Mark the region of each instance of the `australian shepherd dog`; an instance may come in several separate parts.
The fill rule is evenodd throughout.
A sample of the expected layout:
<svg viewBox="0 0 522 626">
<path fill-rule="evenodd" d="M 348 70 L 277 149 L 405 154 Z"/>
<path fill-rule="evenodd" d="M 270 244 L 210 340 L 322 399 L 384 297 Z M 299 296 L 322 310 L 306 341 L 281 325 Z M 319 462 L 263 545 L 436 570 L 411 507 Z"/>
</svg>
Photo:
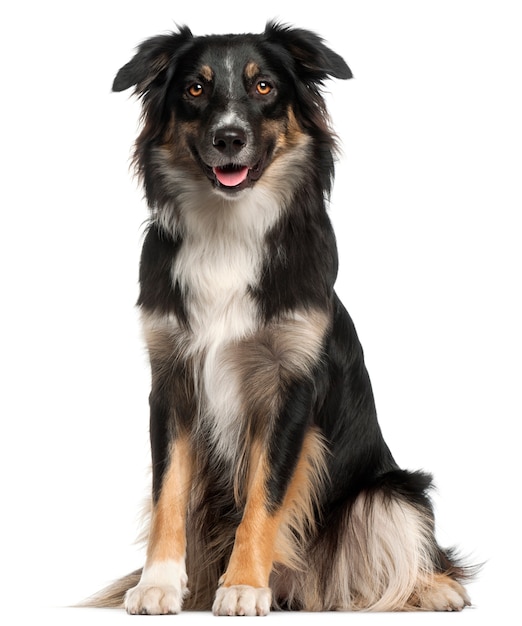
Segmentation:
<svg viewBox="0 0 522 626">
<path fill-rule="evenodd" d="M 336 145 L 321 90 L 326 78 L 349 79 L 352 75 L 345 61 L 312 32 L 269 22 L 262 34 L 194 36 L 187 27 L 146 40 L 114 79 L 114 92 L 134 87 L 143 104 L 142 128 L 135 145 L 134 161 L 151 211 L 141 256 L 139 308 L 151 366 L 150 429 L 152 472 L 150 524 L 145 566 L 102 591 L 90 604 L 123 607 L 131 614 L 174 614 L 183 610 L 212 610 L 215 615 L 266 615 L 271 608 L 311 611 L 344 610 L 398 611 L 415 610 L 457 611 L 471 603 L 462 584 L 469 570 L 456 560 L 453 550 L 442 549 L 435 538 L 433 508 L 429 497 L 431 475 L 399 469 L 381 433 L 362 350 L 352 320 L 334 291 L 338 261 L 336 244 L 326 205 L 333 177 Z"/>
</svg>

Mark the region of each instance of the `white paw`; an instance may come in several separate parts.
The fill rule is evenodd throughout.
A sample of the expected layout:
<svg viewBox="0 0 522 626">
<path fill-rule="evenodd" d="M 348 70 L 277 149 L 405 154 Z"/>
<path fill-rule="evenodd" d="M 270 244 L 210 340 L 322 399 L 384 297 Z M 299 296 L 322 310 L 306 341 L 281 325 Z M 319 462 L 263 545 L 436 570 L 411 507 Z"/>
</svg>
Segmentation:
<svg viewBox="0 0 522 626">
<path fill-rule="evenodd" d="M 237 586 L 222 587 L 217 590 L 215 599 L 212 610 L 214 615 L 237 616 L 264 616 L 269 613 L 271 604 L 271 588 L 256 588 L 246 585 L 235 585 Z"/>
<path fill-rule="evenodd" d="M 183 561 L 166 561 L 164 562 L 156 563 L 144 568 L 141 579 L 138 585 L 128 590 L 126 594 L 124 603 L 127 613 L 135 615 L 139 614 L 154 615 L 176 614 L 181 611 L 184 597 L 187 593 L 187 578 Z"/>
<path fill-rule="evenodd" d="M 172 586 L 151 586 L 140 584 L 126 592 L 125 601 L 125 608 L 128 613 L 134 615 L 140 614 L 155 615 L 176 614 L 181 611 L 184 593 L 178 587 Z"/>
</svg>

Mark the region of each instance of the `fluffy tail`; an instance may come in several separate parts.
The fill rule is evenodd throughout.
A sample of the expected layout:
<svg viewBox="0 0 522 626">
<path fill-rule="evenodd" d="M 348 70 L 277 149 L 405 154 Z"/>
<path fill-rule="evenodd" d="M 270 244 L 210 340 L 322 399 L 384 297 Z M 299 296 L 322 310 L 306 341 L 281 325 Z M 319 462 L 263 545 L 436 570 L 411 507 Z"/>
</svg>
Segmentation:
<svg viewBox="0 0 522 626">
<path fill-rule="evenodd" d="M 127 591 L 138 584 L 143 569 L 139 569 L 117 580 L 95 594 L 76 605 L 78 607 L 105 608 L 123 608 L 124 599 Z"/>
</svg>

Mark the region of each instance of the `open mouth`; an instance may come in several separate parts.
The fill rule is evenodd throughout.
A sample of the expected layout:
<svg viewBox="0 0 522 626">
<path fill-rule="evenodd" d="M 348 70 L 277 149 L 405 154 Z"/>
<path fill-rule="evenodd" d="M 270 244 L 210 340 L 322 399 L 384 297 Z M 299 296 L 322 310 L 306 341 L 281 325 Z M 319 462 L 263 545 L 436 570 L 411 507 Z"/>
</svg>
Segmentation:
<svg viewBox="0 0 522 626">
<path fill-rule="evenodd" d="M 223 191 L 233 193 L 251 186 L 260 178 L 263 173 L 267 159 L 267 155 L 263 156 L 260 161 L 252 166 L 246 164 L 234 163 L 229 163 L 224 165 L 214 166 L 207 165 L 201 158 L 196 150 L 194 150 L 194 155 L 205 173 L 212 183 L 219 189 Z"/>
<path fill-rule="evenodd" d="M 264 171 L 266 160 L 266 155 L 260 161 L 253 166 L 249 166 L 231 163 L 224 166 L 215 166 L 211 168 L 206 168 L 209 176 L 220 189 L 231 192 L 240 190 L 250 186 L 260 178 Z"/>
<path fill-rule="evenodd" d="M 249 168 L 246 166 L 231 164 L 221 167 L 213 167 L 212 170 L 215 177 L 221 186 L 233 188 L 237 187 L 247 180 L 249 172 Z"/>
</svg>

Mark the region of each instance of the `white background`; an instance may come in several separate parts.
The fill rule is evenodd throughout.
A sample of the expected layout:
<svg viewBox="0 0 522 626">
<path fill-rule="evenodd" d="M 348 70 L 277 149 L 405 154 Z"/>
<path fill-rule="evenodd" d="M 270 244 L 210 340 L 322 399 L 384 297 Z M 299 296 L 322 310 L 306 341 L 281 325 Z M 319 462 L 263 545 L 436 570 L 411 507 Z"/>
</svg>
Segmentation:
<svg viewBox="0 0 522 626">
<path fill-rule="evenodd" d="M 110 94 L 112 79 L 142 39 L 187 23 L 195 34 L 260 31 L 269 17 L 317 31 L 351 65 L 355 80 L 328 83 L 328 100 L 343 146 L 330 213 L 337 232 L 341 263 L 337 290 L 352 314 L 364 346 L 384 435 L 402 467 L 433 471 L 438 489 L 435 498 L 440 542 L 457 545 L 475 561 L 488 561 L 480 578 L 470 588 L 475 607 L 458 615 L 325 615 L 318 619 L 363 623 L 517 622 L 520 577 L 519 478 L 521 399 L 521 280 L 522 22 L 515 1 L 409 1 L 229 2 L 93 1 L 87 4 L 36 0 L 5 5 L 0 26 L 1 100 L 0 268 L 1 274 L 0 415 L 2 612 L 11 615 L 7 623 L 25 623 L 40 611 L 56 623 L 110 623 L 130 619 L 123 612 L 61 609 L 142 564 L 142 549 L 133 543 L 139 531 L 139 509 L 148 489 L 148 369 L 135 311 L 138 261 L 146 207 L 128 168 L 131 145 L 136 135 L 139 107 L 127 94 Z M 296 620 L 294 615 L 273 615 L 267 619 Z M 194 619 L 188 614 L 168 619 Z"/>
</svg>

